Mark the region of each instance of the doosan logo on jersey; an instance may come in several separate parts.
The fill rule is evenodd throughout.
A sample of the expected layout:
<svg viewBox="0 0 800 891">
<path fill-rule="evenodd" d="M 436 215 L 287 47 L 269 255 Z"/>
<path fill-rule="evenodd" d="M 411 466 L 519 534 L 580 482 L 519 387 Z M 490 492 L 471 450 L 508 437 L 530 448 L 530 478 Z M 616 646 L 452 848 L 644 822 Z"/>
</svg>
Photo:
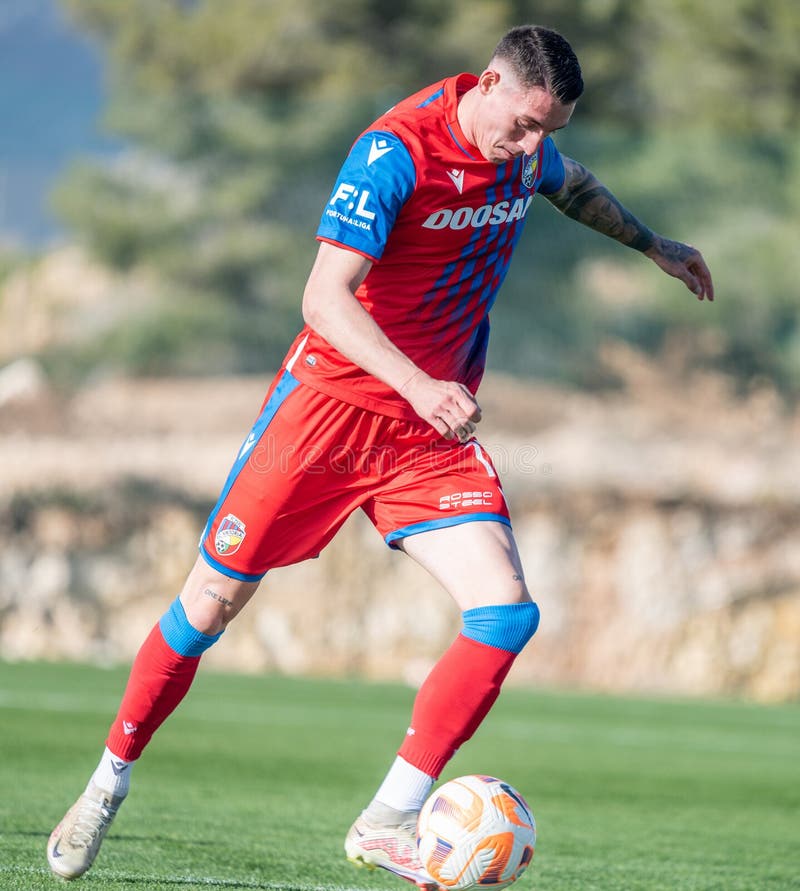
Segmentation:
<svg viewBox="0 0 800 891">
<path fill-rule="evenodd" d="M 519 197 L 512 202 L 506 200 L 493 204 L 486 204 L 476 208 L 465 206 L 455 209 L 446 208 L 436 211 L 429 216 L 422 225 L 426 228 L 433 229 L 440 229 L 449 228 L 455 230 L 464 229 L 468 227 L 479 228 L 489 225 L 498 225 L 524 218 L 528 211 L 533 195 L 525 198 Z"/>
</svg>

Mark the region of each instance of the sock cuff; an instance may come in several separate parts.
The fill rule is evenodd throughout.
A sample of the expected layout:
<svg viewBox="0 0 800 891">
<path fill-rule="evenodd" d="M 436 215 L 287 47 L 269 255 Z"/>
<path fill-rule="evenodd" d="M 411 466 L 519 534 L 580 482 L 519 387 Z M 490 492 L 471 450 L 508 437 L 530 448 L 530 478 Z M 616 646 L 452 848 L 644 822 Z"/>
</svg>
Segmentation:
<svg viewBox="0 0 800 891">
<path fill-rule="evenodd" d="M 479 643 L 518 654 L 536 631 L 539 625 L 540 613 L 536 603 L 529 601 L 521 603 L 494 605 L 473 608 L 462 613 L 463 623 L 462 635 Z"/>
<path fill-rule="evenodd" d="M 447 764 L 455 754 L 456 748 L 448 743 L 444 747 L 437 735 L 427 735 L 419 732 L 413 736 L 407 736 L 397 754 L 414 767 L 434 780 L 438 779 Z"/>
<path fill-rule="evenodd" d="M 198 657 L 217 641 L 223 632 L 221 631 L 215 635 L 208 635 L 194 628 L 189 622 L 179 596 L 172 603 L 169 609 L 159 621 L 159 626 L 163 637 L 168 646 L 179 655 L 187 657 Z"/>
</svg>

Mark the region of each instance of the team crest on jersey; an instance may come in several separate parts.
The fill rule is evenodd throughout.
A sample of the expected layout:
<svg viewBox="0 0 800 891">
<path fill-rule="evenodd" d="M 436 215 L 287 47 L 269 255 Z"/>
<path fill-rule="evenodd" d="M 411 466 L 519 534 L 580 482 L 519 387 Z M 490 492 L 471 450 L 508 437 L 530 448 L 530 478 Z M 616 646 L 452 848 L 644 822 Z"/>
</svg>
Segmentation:
<svg viewBox="0 0 800 891">
<path fill-rule="evenodd" d="M 538 151 L 537 153 L 527 158 L 522 171 L 522 181 L 524 186 L 529 189 L 532 188 L 535 180 L 538 166 Z"/>
<path fill-rule="evenodd" d="M 220 523 L 215 538 L 215 547 L 218 554 L 227 556 L 235 554 L 240 547 L 246 535 L 245 524 L 233 514 L 228 514 Z"/>
</svg>

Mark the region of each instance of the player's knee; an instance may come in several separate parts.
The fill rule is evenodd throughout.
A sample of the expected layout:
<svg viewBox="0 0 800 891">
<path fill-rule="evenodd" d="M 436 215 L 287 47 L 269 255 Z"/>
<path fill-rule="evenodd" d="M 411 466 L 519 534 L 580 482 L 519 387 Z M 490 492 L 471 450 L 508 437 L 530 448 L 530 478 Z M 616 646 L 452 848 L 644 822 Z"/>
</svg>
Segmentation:
<svg viewBox="0 0 800 891">
<path fill-rule="evenodd" d="M 218 635 L 238 614 L 258 587 L 258 582 L 245 582 L 227 577 L 208 565 L 201 554 L 189 574 L 180 595 L 180 601 L 187 619 L 191 626 L 198 631 L 210 636 Z"/>
<path fill-rule="evenodd" d="M 462 614 L 464 625 L 462 631 L 464 636 L 484 644 L 515 653 L 519 653 L 535 633 L 539 625 L 540 613 L 537 604 L 531 601 L 520 603 L 496 605 L 479 607 L 467 610 Z"/>
<path fill-rule="evenodd" d="M 190 657 L 199 656 L 217 641 L 223 632 L 221 630 L 213 634 L 209 634 L 197 628 L 190 620 L 179 597 L 172 602 L 169 609 L 160 620 L 159 625 L 164 639 L 168 646 L 180 655 Z"/>
<path fill-rule="evenodd" d="M 192 627 L 199 631 L 211 636 L 216 635 L 225 629 L 234 616 L 231 609 L 222 604 L 208 598 L 204 598 L 197 594 L 187 596 L 185 592 L 179 599 L 187 620 Z"/>
</svg>

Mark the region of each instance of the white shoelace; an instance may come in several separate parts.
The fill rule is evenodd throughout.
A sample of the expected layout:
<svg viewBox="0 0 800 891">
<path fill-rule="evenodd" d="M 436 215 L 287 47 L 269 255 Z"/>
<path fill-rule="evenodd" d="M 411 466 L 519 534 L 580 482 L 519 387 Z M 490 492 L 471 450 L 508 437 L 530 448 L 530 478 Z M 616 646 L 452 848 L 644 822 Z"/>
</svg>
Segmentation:
<svg viewBox="0 0 800 891">
<path fill-rule="evenodd" d="M 74 847 L 88 847 L 111 822 L 116 813 L 104 805 L 85 796 L 79 807 L 71 828 L 68 840 L 68 844 Z"/>
</svg>

